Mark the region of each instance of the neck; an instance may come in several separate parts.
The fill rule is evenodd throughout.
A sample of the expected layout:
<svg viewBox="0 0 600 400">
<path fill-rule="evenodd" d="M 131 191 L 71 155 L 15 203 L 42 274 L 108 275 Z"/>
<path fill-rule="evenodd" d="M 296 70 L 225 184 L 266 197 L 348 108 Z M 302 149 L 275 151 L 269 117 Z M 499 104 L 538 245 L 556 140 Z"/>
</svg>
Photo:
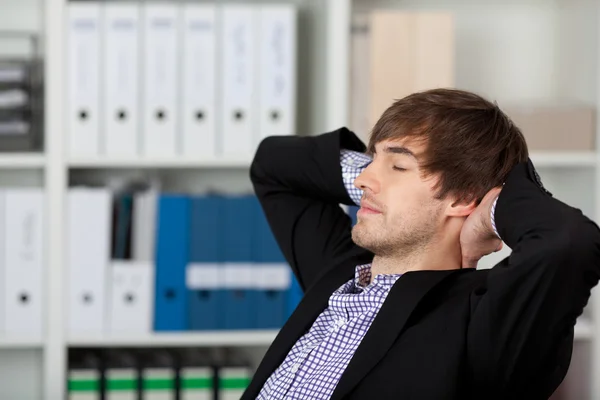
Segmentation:
<svg viewBox="0 0 600 400">
<path fill-rule="evenodd" d="M 375 255 L 372 264 L 372 277 L 382 274 L 400 274 L 411 271 L 428 270 L 448 270 L 461 268 L 462 259 L 460 245 L 457 235 L 451 235 L 447 234 L 440 237 L 436 237 L 427 244 L 416 249 L 411 249 L 397 252 L 393 254 L 385 255 Z"/>
</svg>

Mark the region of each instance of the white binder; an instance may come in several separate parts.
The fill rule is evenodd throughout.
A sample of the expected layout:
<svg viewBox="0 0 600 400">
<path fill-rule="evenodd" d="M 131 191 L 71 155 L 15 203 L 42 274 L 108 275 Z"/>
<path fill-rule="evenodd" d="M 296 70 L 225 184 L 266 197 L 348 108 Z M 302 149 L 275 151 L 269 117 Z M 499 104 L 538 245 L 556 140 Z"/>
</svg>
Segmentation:
<svg viewBox="0 0 600 400">
<path fill-rule="evenodd" d="M 202 5 L 185 3 L 182 7 L 183 14 L 182 31 L 182 78 L 180 82 L 180 89 L 182 104 L 181 122 L 183 138 L 183 154 L 192 157 L 216 157 L 216 151 L 216 92 L 217 88 L 216 65 L 216 49 L 217 7 L 213 5 Z"/>
<path fill-rule="evenodd" d="M 222 79 L 222 99 L 220 143 L 222 154 L 227 157 L 235 157 L 250 158 L 255 148 L 255 137 L 258 120 L 257 112 L 258 94 L 258 86 L 255 72 L 258 53 L 257 39 L 258 35 L 258 7 L 250 5 L 223 5 L 222 10 L 222 27 L 220 48 L 222 53 L 221 65 Z"/>
<path fill-rule="evenodd" d="M 103 57 L 103 80 L 102 87 L 104 91 L 103 102 L 103 120 L 104 152 L 109 156 L 135 156 L 138 152 L 139 118 L 139 73 L 140 69 L 139 56 L 140 24 L 140 8 L 138 4 L 124 3 L 109 3 L 104 4 L 104 11 L 102 29 L 104 44 L 102 53 Z"/>
<path fill-rule="evenodd" d="M 68 280 L 68 332 L 71 336 L 84 335 L 100 335 L 105 331 L 106 289 L 110 252 L 111 220 L 112 203 L 110 190 L 106 188 L 94 188 L 77 187 L 69 189 L 67 196 L 67 252 Z"/>
<path fill-rule="evenodd" d="M 6 190 L 5 194 L 4 221 L 4 251 L 5 281 L 4 294 L 6 335 L 11 336 L 42 338 L 42 324 L 43 308 L 44 301 L 43 294 L 44 248 L 43 241 L 44 233 L 43 192 L 41 188 L 16 188 Z"/>
<path fill-rule="evenodd" d="M 108 311 L 108 333 L 113 334 L 128 334 L 132 333 L 145 334 L 152 332 L 154 304 L 154 270 L 153 263 L 149 261 L 112 260 L 110 270 L 110 307 Z"/>
<path fill-rule="evenodd" d="M 66 76 L 67 80 L 67 125 L 68 151 L 70 156 L 79 157 L 98 155 L 100 148 L 100 81 L 100 30 L 101 8 L 99 2 L 69 2 L 68 7 L 67 49 L 68 57 Z"/>
<path fill-rule="evenodd" d="M 293 5 L 284 4 L 280 5 L 265 5 L 260 8 L 260 33 L 258 41 L 260 48 L 260 69 L 258 67 L 260 87 L 259 126 L 256 146 L 262 138 L 273 135 L 290 135 L 295 133 L 296 81 L 296 37 L 297 31 L 296 10 Z"/>
<path fill-rule="evenodd" d="M 142 147 L 144 155 L 163 157 L 175 156 L 177 152 L 177 92 L 178 67 L 180 54 L 178 50 L 180 21 L 177 4 L 161 3 L 144 3 L 142 7 L 143 13 L 143 106 Z"/>
</svg>

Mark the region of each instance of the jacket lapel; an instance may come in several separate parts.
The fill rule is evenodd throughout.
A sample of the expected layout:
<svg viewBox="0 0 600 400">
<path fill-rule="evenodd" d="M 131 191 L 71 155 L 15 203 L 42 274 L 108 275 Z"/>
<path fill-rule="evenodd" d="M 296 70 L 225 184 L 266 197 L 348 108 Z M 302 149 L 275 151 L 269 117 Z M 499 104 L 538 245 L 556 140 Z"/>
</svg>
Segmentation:
<svg viewBox="0 0 600 400">
<path fill-rule="evenodd" d="M 413 271 L 405 273 L 397 280 L 346 369 L 341 378 L 330 400 L 340 400 L 354 388 L 363 378 L 385 355 L 403 329 L 412 312 L 427 293 L 445 278 L 460 270 L 451 270 L 447 271 Z"/>
<path fill-rule="evenodd" d="M 255 373 L 251 382 L 241 399 L 242 400 L 256 398 L 265 382 L 275 370 L 284 360 L 288 353 L 296 342 L 302 335 L 308 331 L 316 319 L 327 306 L 331 294 L 344 283 L 353 278 L 357 259 L 355 257 L 353 263 L 346 263 L 333 268 L 323 275 L 305 294 L 295 310 L 272 343 Z"/>
</svg>

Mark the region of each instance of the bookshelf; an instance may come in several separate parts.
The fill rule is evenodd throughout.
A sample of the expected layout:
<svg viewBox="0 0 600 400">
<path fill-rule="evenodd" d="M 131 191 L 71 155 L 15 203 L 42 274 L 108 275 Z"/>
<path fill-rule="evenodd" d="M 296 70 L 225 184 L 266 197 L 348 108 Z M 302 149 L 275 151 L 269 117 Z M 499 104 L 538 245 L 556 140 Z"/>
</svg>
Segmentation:
<svg viewBox="0 0 600 400">
<path fill-rule="evenodd" d="M 483 1 L 468 0 L 280 0 L 297 5 L 300 11 L 298 52 L 304 56 L 298 58 L 297 133 L 316 134 L 349 124 L 350 114 L 347 100 L 351 94 L 349 58 L 351 54 L 350 26 L 353 16 L 375 8 L 440 9 L 455 11 L 457 16 L 457 85 L 497 99 L 501 103 L 544 100 L 578 100 L 591 104 L 600 111 L 600 81 L 598 77 L 600 53 L 599 13 L 600 1 L 568 0 Z M 84 347 L 167 347 L 190 346 L 265 347 L 275 338 L 277 331 L 201 332 L 101 337 L 68 337 L 65 331 L 65 212 L 66 191 L 70 182 L 157 171 L 176 187 L 202 187 L 213 184 L 245 189 L 251 156 L 225 159 L 69 157 L 65 150 L 65 19 L 67 0 L 11 0 L 0 6 L 0 29 L 21 29 L 42 34 L 45 58 L 45 153 L 0 153 L 0 182 L 19 183 L 44 187 L 46 197 L 46 228 L 45 333 L 41 340 L 0 338 L 0 397 L 18 399 L 41 398 L 48 400 L 64 398 L 68 349 Z M 576 205 L 595 218 L 600 214 L 600 152 L 549 152 L 533 151 L 532 158 L 550 191 Z M 600 397 L 600 381 L 592 378 L 600 374 L 600 336 L 597 323 L 600 319 L 600 300 L 595 289 L 590 304 L 576 326 L 576 349 L 565 387 L 565 398 L 591 399 Z M 486 267 L 497 259 L 491 257 L 483 261 Z M 252 0 L 259 4 L 268 0 Z"/>
</svg>

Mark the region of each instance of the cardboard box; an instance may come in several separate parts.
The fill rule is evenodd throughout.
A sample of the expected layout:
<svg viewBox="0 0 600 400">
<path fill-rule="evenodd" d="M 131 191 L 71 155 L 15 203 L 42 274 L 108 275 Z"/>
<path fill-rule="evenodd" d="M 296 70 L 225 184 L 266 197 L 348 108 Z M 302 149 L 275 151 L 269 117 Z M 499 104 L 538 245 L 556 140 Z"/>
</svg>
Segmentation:
<svg viewBox="0 0 600 400">
<path fill-rule="evenodd" d="M 537 105 L 535 106 L 507 107 L 503 110 L 521 130 L 527 142 L 529 151 L 594 151 L 596 146 L 595 134 L 596 124 L 595 109 L 589 106 L 571 105 Z"/>
<path fill-rule="evenodd" d="M 396 100 L 416 92 L 435 88 L 455 86 L 455 19 L 453 14 L 448 12 L 410 12 L 395 10 L 377 10 L 370 13 L 369 40 L 368 44 L 369 60 L 368 70 L 369 76 L 368 88 L 369 104 L 369 126 L 373 126 L 385 110 Z"/>
</svg>

